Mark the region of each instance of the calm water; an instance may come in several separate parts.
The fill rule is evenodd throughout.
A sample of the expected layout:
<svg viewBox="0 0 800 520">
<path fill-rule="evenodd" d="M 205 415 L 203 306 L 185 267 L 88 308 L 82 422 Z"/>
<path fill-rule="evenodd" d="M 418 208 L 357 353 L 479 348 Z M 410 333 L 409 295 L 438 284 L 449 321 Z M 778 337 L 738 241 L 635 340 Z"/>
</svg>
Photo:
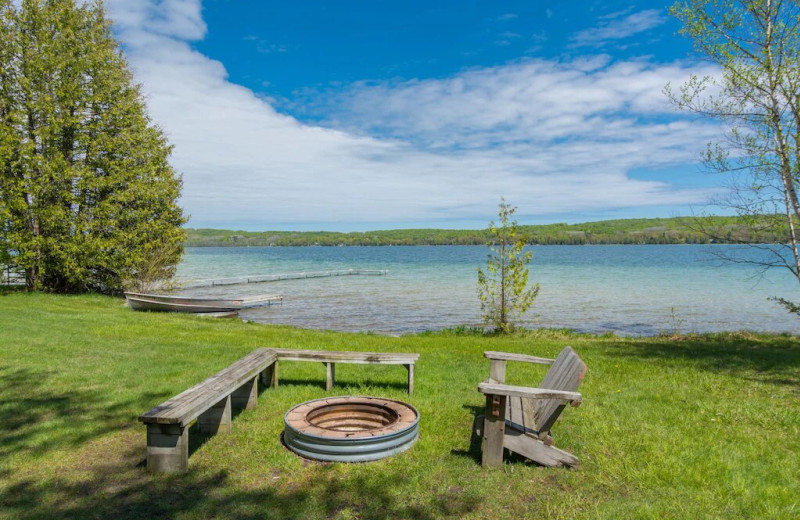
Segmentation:
<svg viewBox="0 0 800 520">
<path fill-rule="evenodd" d="M 713 254 L 729 252 L 737 246 L 645 245 L 639 246 L 535 246 L 530 278 L 541 285 L 541 292 L 523 325 L 531 327 L 568 328 L 584 332 L 612 332 L 635 335 L 650 335 L 665 331 L 698 332 L 745 329 L 763 331 L 800 333 L 800 321 L 766 298 L 774 295 L 796 300 L 800 294 L 796 280 L 785 270 L 774 270 L 762 276 L 750 265 L 720 264 Z M 185 290 L 186 294 L 243 296 L 268 293 L 285 295 L 284 305 L 242 311 L 243 318 L 266 323 L 291 324 L 307 328 L 396 334 L 480 323 L 476 285 L 476 269 L 485 265 L 487 248 L 480 246 L 414 246 L 410 247 L 317 247 L 189 248 L 177 275 L 182 280 L 339 269 L 389 269 L 387 276 L 346 276 Z M 744 249 L 746 254 L 756 255 L 755 249 Z"/>
</svg>

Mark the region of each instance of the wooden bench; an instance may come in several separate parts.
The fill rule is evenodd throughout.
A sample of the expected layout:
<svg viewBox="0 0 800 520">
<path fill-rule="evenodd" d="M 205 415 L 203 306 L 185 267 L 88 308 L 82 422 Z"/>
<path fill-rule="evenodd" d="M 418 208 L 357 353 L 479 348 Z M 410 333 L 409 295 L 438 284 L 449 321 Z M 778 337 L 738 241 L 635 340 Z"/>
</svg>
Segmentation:
<svg viewBox="0 0 800 520">
<path fill-rule="evenodd" d="M 475 434 L 483 438 L 483 451 L 482 462 L 485 467 L 502 465 L 504 448 L 517 453 L 544 466 L 567 466 L 574 467 L 578 465 L 577 457 L 553 446 L 553 439 L 550 430 L 567 404 L 577 407 L 581 404 L 582 396 L 577 390 L 587 370 L 586 365 L 571 347 L 566 347 L 555 360 L 526 355 L 497 352 L 485 352 L 484 356 L 490 360 L 490 379 L 479 384 L 478 390 L 486 396 L 485 416 L 476 417 Z M 538 387 L 505 385 L 506 361 L 516 361 L 552 365 Z"/>
<path fill-rule="evenodd" d="M 414 365 L 420 354 L 409 354 L 300 350 L 259 348 L 216 374 L 152 409 L 138 418 L 147 426 L 147 469 L 156 472 L 184 472 L 188 470 L 188 432 L 191 424 L 196 418 L 199 432 L 210 434 L 231 432 L 231 409 L 253 409 L 257 406 L 258 379 L 265 386 L 278 387 L 278 360 L 293 361 L 319 361 L 327 366 L 327 391 L 331 390 L 334 383 L 335 363 L 380 364 L 403 364 L 408 370 L 408 392 L 413 393 Z"/>
<path fill-rule="evenodd" d="M 184 472 L 188 470 L 188 435 L 190 423 L 196 419 L 199 432 L 214 434 L 220 432 L 229 433 L 231 429 L 231 408 L 251 409 L 256 407 L 259 375 L 263 384 L 269 384 L 272 370 L 278 357 L 272 349 L 261 348 L 235 362 L 223 370 L 140 416 L 139 420 L 147 425 L 147 469 L 156 472 Z"/>
<path fill-rule="evenodd" d="M 277 360 L 290 361 L 311 361 L 324 363 L 326 367 L 326 390 L 331 391 L 335 382 L 335 365 L 339 363 L 366 364 L 404 365 L 408 372 L 408 393 L 413 395 L 414 383 L 414 369 L 415 363 L 419 358 L 419 354 L 413 353 L 387 353 L 313 350 L 291 349 L 273 349 L 277 356 Z M 276 361 L 272 378 L 273 387 L 278 387 L 278 370 Z"/>
</svg>

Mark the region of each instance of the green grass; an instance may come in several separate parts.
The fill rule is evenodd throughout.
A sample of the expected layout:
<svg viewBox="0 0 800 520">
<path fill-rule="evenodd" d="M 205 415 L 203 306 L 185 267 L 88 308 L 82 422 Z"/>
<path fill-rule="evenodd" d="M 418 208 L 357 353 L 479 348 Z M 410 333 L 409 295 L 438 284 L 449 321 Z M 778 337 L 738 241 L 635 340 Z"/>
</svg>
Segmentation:
<svg viewBox="0 0 800 520">
<path fill-rule="evenodd" d="M 130 312 L 120 299 L 97 296 L 58 296 L 0 291 L 0 517 L 19 519 L 96 518 L 388 519 L 401 518 L 800 518 L 800 343 L 796 337 L 744 334 L 629 339 L 544 332 L 499 338 L 458 331 L 391 338 L 367 334 L 329 333 L 186 316 Z M 259 346 L 419 352 L 415 396 L 404 393 L 405 371 L 398 367 L 338 366 L 336 394 L 367 394 L 407 400 L 421 411 L 421 438 L 412 450 L 384 461 L 351 465 L 306 463 L 279 444 L 283 413 L 295 403 L 324 396 L 324 366 L 310 363 L 281 363 L 281 388 L 261 392 L 257 410 L 243 412 L 234 419 L 232 435 L 193 436 L 189 474 L 151 476 L 144 468 L 145 430 L 136 416 L 198 382 Z M 554 431 L 557 445 L 577 455 L 583 464 L 576 470 L 539 468 L 521 459 L 508 460 L 501 469 L 480 468 L 478 450 L 470 444 L 470 426 L 483 401 L 475 386 L 489 375 L 484 349 L 553 356 L 570 343 L 588 363 L 581 408 L 566 410 Z M 544 366 L 509 365 L 510 383 L 531 385 L 543 377 Z"/>
</svg>

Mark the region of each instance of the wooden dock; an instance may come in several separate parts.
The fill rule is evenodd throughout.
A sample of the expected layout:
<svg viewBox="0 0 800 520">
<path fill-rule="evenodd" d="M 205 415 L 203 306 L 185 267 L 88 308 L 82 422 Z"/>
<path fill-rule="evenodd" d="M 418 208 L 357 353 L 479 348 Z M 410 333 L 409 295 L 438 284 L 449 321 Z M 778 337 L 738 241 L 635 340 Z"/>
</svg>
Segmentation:
<svg viewBox="0 0 800 520">
<path fill-rule="evenodd" d="M 275 274 L 263 275 L 255 275 L 214 279 L 196 280 L 179 285 L 184 289 L 207 287 L 235 285 L 241 284 L 275 282 L 286 280 L 317 278 L 344 276 L 379 276 L 388 274 L 388 270 L 344 269 L 346 270 L 339 270 Z"/>
</svg>

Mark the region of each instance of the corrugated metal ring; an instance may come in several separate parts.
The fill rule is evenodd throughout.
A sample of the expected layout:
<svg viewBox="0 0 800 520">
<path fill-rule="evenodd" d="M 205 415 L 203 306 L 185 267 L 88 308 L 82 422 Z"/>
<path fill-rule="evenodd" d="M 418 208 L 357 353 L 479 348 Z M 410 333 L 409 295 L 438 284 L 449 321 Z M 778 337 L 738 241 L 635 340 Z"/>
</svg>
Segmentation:
<svg viewBox="0 0 800 520">
<path fill-rule="evenodd" d="M 409 449 L 418 440 L 419 428 L 419 414 L 413 406 L 400 401 L 371 397 L 329 397 L 306 402 L 293 407 L 284 416 L 284 443 L 293 451 L 303 457 L 316 460 L 340 462 L 363 462 L 381 459 Z"/>
</svg>

